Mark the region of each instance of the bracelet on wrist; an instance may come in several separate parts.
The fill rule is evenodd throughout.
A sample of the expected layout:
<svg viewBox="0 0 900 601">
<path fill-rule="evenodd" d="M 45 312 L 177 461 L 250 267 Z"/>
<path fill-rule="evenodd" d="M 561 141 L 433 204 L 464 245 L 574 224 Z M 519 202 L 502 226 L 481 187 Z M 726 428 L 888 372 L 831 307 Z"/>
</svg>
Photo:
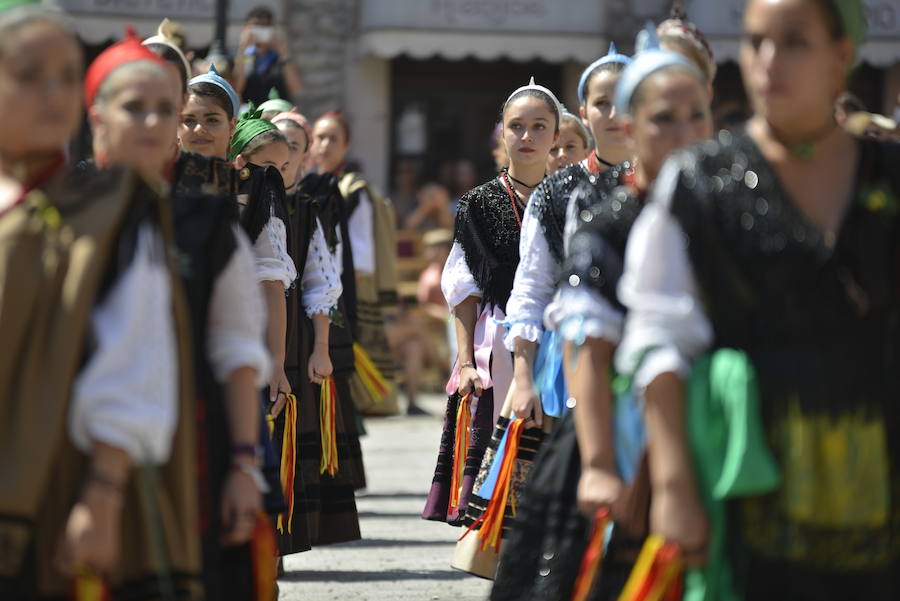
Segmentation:
<svg viewBox="0 0 900 601">
<path fill-rule="evenodd" d="M 125 483 L 122 481 L 114 477 L 99 471 L 91 470 L 87 476 L 85 484 L 88 485 L 94 485 L 120 494 L 124 492 Z"/>
<path fill-rule="evenodd" d="M 236 444 L 231 446 L 231 452 L 232 456 L 249 456 L 255 458 L 257 455 L 257 445 L 253 444 Z"/>
<path fill-rule="evenodd" d="M 467 368 L 473 368 L 475 367 L 473 362 L 471 361 L 466 361 L 460 365 L 460 369 Z"/>
</svg>

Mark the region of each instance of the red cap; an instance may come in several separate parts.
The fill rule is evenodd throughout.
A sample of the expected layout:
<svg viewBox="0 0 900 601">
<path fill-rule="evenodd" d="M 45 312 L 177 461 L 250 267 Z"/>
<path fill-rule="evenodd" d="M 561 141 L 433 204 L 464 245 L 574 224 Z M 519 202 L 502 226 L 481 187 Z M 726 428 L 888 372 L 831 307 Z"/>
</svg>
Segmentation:
<svg viewBox="0 0 900 601">
<path fill-rule="evenodd" d="M 137 61 L 148 61 L 166 66 L 166 61 L 142 45 L 141 39 L 137 37 L 133 28 L 129 26 L 126 30 L 125 38 L 105 50 L 92 62 L 85 75 L 84 88 L 86 107 L 92 107 L 99 88 L 112 71 L 124 64 Z"/>
</svg>

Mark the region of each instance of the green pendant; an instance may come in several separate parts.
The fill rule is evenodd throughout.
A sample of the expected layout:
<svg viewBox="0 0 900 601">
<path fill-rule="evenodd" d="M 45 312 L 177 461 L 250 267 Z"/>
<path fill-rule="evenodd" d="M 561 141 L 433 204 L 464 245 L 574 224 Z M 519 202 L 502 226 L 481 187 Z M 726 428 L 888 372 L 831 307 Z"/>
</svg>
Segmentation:
<svg viewBox="0 0 900 601">
<path fill-rule="evenodd" d="M 809 140 L 803 140 L 793 145 L 790 150 L 791 154 L 795 157 L 802 160 L 808 160 L 812 158 L 815 152 L 815 145 L 813 141 Z"/>
</svg>

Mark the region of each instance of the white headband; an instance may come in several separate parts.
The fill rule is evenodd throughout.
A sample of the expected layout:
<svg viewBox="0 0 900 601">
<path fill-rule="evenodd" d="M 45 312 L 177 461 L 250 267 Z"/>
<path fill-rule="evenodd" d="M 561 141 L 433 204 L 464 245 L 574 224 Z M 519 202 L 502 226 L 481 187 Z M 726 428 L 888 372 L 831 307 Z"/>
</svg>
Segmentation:
<svg viewBox="0 0 900 601">
<path fill-rule="evenodd" d="M 554 106 L 557 116 L 557 123 L 561 126 L 563 110 L 561 104 L 555 95 L 548 88 L 536 84 L 533 76 L 532 76 L 528 85 L 518 88 L 507 98 L 506 103 L 507 104 L 518 94 L 524 91 L 531 90 L 538 91 L 548 96 L 551 100 Z"/>
</svg>

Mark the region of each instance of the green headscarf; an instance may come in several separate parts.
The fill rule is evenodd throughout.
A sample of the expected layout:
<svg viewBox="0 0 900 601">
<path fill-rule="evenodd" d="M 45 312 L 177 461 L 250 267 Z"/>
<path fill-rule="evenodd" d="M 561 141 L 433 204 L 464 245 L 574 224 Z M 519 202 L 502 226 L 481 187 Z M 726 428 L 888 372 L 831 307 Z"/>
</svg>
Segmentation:
<svg viewBox="0 0 900 601">
<path fill-rule="evenodd" d="M 264 102 L 259 106 L 259 110 L 263 112 L 272 111 L 277 111 L 277 113 L 288 112 L 295 106 L 290 102 L 281 98 L 276 88 L 272 88 L 269 93 L 268 100 Z"/>
<path fill-rule="evenodd" d="M 41 0 L 0 0 L 0 14 L 4 13 L 13 9 L 26 6 L 33 6 L 37 7 L 41 5 Z"/>
<path fill-rule="evenodd" d="M 862 0 L 832 0 L 834 6 L 839 18 L 843 32 L 853 43 L 856 51 L 863 42 L 866 34 L 867 26 L 865 12 Z"/>
<path fill-rule="evenodd" d="M 229 160 L 232 160 L 239 155 L 251 140 L 257 136 L 267 131 L 276 130 L 277 126 L 261 118 L 262 111 L 261 108 L 257 109 L 251 101 L 248 109 L 242 114 L 237 122 L 231 141 L 229 155 Z"/>
</svg>

